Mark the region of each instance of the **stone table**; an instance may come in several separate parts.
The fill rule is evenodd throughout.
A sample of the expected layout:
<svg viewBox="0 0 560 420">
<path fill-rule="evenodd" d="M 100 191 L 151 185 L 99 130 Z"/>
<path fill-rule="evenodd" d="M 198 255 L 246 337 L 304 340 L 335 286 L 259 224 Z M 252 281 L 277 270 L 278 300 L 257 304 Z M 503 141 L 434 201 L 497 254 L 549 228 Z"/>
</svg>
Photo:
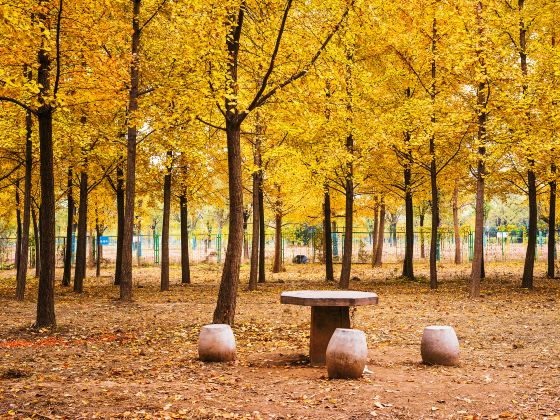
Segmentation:
<svg viewBox="0 0 560 420">
<path fill-rule="evenodd" d="M 320 365 L 325 363 L 325 357 L 326 349 L 330 339 L 336 328 L 350 328 L 349 306 L 356 306 L 378 304 L 378 297 L 375 293 L 356 291 L 312 290 L 305 290 L 301 291 L 287 291 L 281 293 L 281 303 L 307 306 L 311 306 L 311 324 L 309 352 L 312 365 Z"/>
</svg>

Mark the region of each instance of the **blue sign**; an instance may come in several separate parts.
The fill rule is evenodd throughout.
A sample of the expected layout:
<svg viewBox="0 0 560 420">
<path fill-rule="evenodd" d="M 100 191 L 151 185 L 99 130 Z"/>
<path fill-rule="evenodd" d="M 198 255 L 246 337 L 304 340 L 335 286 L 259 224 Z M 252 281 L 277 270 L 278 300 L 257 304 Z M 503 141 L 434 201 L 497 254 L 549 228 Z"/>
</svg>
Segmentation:
<svg viewBox="0 0 560 420">
<path fill-rule="evenodd" d="M 100 245 L 109 245 L 109 237 L 107 236 L 100 236 L 99 241 L 100 239 Z"/>
</svg>

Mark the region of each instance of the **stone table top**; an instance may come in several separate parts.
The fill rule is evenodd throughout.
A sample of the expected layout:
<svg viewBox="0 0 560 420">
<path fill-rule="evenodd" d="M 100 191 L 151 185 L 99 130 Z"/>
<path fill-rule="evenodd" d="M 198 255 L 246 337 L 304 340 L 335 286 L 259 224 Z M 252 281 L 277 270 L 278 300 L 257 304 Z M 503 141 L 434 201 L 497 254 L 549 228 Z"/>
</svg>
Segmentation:
<svg viewBox="0 0 560 420">
<path fill-rule="evenodd" d="M 308 306 L 356 306 L 378 304 L 378 297 L 375 293 L 358 291 L 352 291 L 346 290 L 342 291 L 332 290 L 303 290 L 301 291 L 286 291 L 281 293 L 281 303 Z"/>
</svg>

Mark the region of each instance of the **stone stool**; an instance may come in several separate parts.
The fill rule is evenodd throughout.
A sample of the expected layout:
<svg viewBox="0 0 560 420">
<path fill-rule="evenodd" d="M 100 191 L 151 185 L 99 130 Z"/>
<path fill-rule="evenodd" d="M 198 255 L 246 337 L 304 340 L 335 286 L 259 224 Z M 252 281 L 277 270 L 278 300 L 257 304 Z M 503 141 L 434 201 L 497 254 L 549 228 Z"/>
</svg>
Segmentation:
<svg viewBox="0 0 560 420">
<path fill-rule="evenodd" d="M 421 354 L 423 363 L 433 365 L 437 365 L 456 366 L 459 362 L 459 343 L 454 329 L 450 326 L 427 326 L 424 330 L 421 342 Z"/>
<path fill-rule="evenodd" d="M 362 376 L 367 359 L 367 346 L 366 337 L 363 331 L 355 329 L 340 328 L 336 328 L 328 344 L 326 352 L 326 364 L 329 378 L 358 378 Z"/>
<path fill-rule="evenodd" d="M 236 360 L 236 346 L 234 334 L 230 326 L 226 324 L 210 324 L 202 327 L 199 337 L 198 348 L 199 356 L 200 360 L 208 362 L 226 362 Z"/>
</svg>

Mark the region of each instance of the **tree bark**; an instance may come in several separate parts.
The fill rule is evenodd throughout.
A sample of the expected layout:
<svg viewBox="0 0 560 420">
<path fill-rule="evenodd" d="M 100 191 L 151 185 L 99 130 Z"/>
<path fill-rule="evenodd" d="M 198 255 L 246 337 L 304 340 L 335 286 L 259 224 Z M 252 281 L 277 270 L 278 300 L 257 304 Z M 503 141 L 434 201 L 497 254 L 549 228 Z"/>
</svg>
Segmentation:
<svg viewBox="0 0 560 420">
<path fill-rule="evenodd" d="M 98 219 L 97 208 L 96 211 L 96 218 L 95 222 L 96 238 L 97 253 L 96 254 L 96 277 L 100 279 L 101 271 L 101 263 L 102 253 L 101 242 L 100 238 L 102 234 L 101 227 L 99 223 L 99 217 Z"/>
<path fill-rule="evenodd" d="M 77 241 L 75 266 L 74 285 L 73 292 L 82 293 L 83 291 L 83 284 L 86 273 L 86 262 L 87 240 L 87 215 L 88 207 L 87 203 L 88 197 L 88 173 L 82 170 L 80 177 L 80 194 L 78 216 L 78 224 Z"/>
<path fill-rule="evenodd" d="M 134 221 L 136 166 L 137 125 L 134 122 L 130 121 L 127 131 L 127 153 L 126 176 L 126 190 L 124 223 L 122 253 L 122 263 L 120 287 L 120 297 L 121 301 L 132 301 L 132 245 Z M 132 59 L 130 70 L 130 82 L 128 112 L 129 118 L 134 118 L 135 114 L 138 109 L 138 96 L 139 86 L 140 46 L 141 29 L 139 19 L 141 0 L 131 0 L 133 5 L 132 34 L 132 43 L 131 47 Z"/>
<path fill-rule="evenodd" d="M 537 193 L 535 172 L 532 168 L 532 160 L 528 172 L 528 178 L 529 214 L 529 224 L 527 233 L 528 235 L 527 248 L 522 281 L 522 287 L 532 289 L 533 287 L 533 274 L 536 250 L 537 230 L 537 220 L 538 216 L 537 211 Z"/>
<path fill-rule="evenodd" d="M 122 255 L 123 245 L 124 223 L 125 195 L 122 163 L 119 163 L 116 169 L 116 174 L 117 178 L 116 189 L 117 215 L 117 241 L 116 260 L 114 280 L 114 285 L 120 285 L 122 269 Z"/>
<path fill-rule="evenodd" d="M 375 260 L 377 247 L 378 243 L 379 221 L 379 206 L 376 198 L 374 209 L 374 216 L 372 238 L 372 255 L 371 262 L 372 268 L 375 264 Z"/>
<path fill-rule="evenodd" d="M 278 273 L 282 271 L 282 215 L 282 201 L 278 198 L 275 204 L 275 240 L 274 253 L 273 266 L 272 273 Z M 277 184 L 276 187 L 277 187 L 278 195 L 280 194 L 280 185 Z"/>
<path fill-rule="evenodd" d="M 180 212 L 181 234 L 181 284 L 190 284 L 191 282 L 190 272 L 189 249 L 188 222 L 188 206 L 186 195 L 182 194 L 180 197 Z"/>
<path fill-rule="evenodd" d="M 384 240 L 385 213 L 386 213 L 384 200 L 385 199 L 381 198 L 380 210 L 379 219 L 379 229 L 378 236 L 376 253 L 374 266 L 379 268 L 382 264 L 382 260 Z"/>
<path fill-rule="evenodd" d="M 66 239 L 64 259 L 64 269 L 62 281 L 62 286 L 66 287 L 70 285 L 71 278 L 72 246 L 73 220 L 75 205 L 73 195 L 73 171 L 70 166 L 67 173 L 67 220 Z"/>
<path fill-rule="evenodd" d="M 266 237 L 265 221 L 264 212 L 264 200 L 263 181 L 262 172 L 259 178 L 259 188 L 258 192 L 259 198 L 259 225 L 260 223 L 259 232 L 259 268 L 258 283 L 265 283 L 266 279 L 266 268 L 265 261 L 266 253 L 265 255 Z"/>
<path fill-rule="evenodd" d="M 238 286 L 243 237 L 243 200 L 240 134 L 240 121 L 230 119 L 226 119 L 226 127 L 228 154 L 229 192 L 229 237 L 217 302 L 213 317 L 213 323 L 220 323 L 233 324 L 235 315 L 236 301 Z"/>
<path fill-rule="evenodd" d="M 252 234 L 252 240 L 250 266 L 249 282 L 248 286 L 249 290 L 256 290 L 257 286 L 257 280 L 259 264 L 259 245 L 260 239 L 259 232 L 260 222 L 259 215 L 260 217 L 259 202 L 259 190 L 258 172 L 254 172 L 252 175 L 253 181 L 253 189 L 252 193 L 253 209 Z"/>
<path fill-rule="evenodd" d="M 475 234 L 471 278 L 470 298 L 478 298 L 480 295 L 480 283 L 483 276 L 483 258 L 484 212 L 485 176 L 486 132 L 488 98 L 487 90 L 489 87 L 486 73 L 485 60 L 481 52 L 477 50 L 477 55 L 478 63 L 481 72 L 484 77 L 483 81 L 479 82 L 477 90 L 477 109 L 478 143 L 479 141 L 476 180 Z M 484 37 L 482 22 L 481 24 L 482 2 L 479 0 L 475 7 L 478 29 L 478 36 Z"/>
<path fill-rule="evenodd" d="M 556 166 L 553 162 L 551 165 L 551 172 L 553 177 L 553 180 L 549 182 L 549 207 L 548 232 L 548 245 L 547 268 L 547 278 L 555 278 L 555 261 L 556 239 L 556 189 L 557 187 L 555 179 L 556 173 Z"/>
<path fill-rule="evenodd" d="M 32 155 L 32 127 L 33 121 L 31 112 L 27 109 L 26 116 L 26 136 L 25 159 L 25 176 L 24 199 L 23 222 L 19 261 L 17 274 L 16 287 L 16 299 L 20 301 L 24 299 L 27 275 L 29 256 L 30 217 L 31 198 L 32 168 L 33 164 Z M 25 67 L 24 73 L 28 80 L 32 80 L 32 72 Z"/>
<path fill-rule="evenodd" d="M 34 206 L 31 207 L 33 226 L 34 233 L 35 251 L 35 278 L 40 278 L 41 265 L 40 252 L 40 231 L 38 223 L 38 218 Z M 40 214 L 40 207 L 38 211 Z"/>
<path fill-rule="evenodd" d="M 16 237 L 15 262 L 16 274 L 19 270 L 20 259 L 21 253 L 22 229 L 20 202 L 20 196 L 19 191 L 20 187 L 18 178 L 15 183 L 15 193 L 16 215 Z"/>
<path fill-rule="evenodd" d="M 412 176 L 411 166 L 412 158 L 409 147 L 410 139 L 410 134 L 408 131 L 404 133 L 405 144 L 407 149 L 406 152 L 408 160 L 405 162 L 404 171 L 404 182 L 405 204 L 405 252 L 403 264 L 402 276 L 411 280 L 414 280 L 413 263 L 414 239 L 413 222 L 414 215 L 413 206 L 413 200 L 411 188 Z M 410 97 L 410 87 L 407 90 L 407 97 Z"/>
<path fill-rule="evenodd" d="M 172 166 L 171 161 L 173 156 L 172 151 L 167 151 L 167 157 L 168 161 L 166 173 L 164 177 L 163 200 L 163 212 L 161 244 L 161 278 L 160 291 L 169 291 L 169 227 L 170 221 L 171 199 Z"/>
<path fill-rule="evenodd" d="M 440 221 L 439 212 L 439 204 L 437 178 L 437 168 L 435 144 L 435 134 L 431 134 L 429 147 L 430 157 L 430 174 L 431 196 L 431 227 L 430 250 L 430 288 L 435 290 L 438 286 L 437 271 L 437 249 L 439 237 L 438 236 L 438 229 Z M 431 67 L 431 87 L 430 92 L 431 100 L 434 110 L 431 116 L 431 120 L 432 126 L 435 126 L 436 120 L 435 108 L 436 96 L 436 60 L 437 22 L 434 16 L 432 26 L 432 38 L 431 50 L 432 54 Z"/>
<path fill-rule="evenodd" d="M 331 216 L 331 206 L 330 193 L 328 185 L 325 185 L 324 198 L 323 210 L 324 214 L 323 226 L 324 234 L 324 245 L 325 267 L 325 281 L 334 281 L 333 259 L 332 244 Z"/>
<path fill-rule="evenodd" d="M 455 256 L 454 260 L 455 264 L 461 264 L 462 260 L 461 249 L 461 242 L 459 224 L 459 217 L 458 194 L 459 189 L 458 184 L 458 178 L 455 181 L 452 200 L 453 200 L 452 208 L 453 214 L 454 237 L 455 241 Z"/>
<path fill-rule="evenodd" d="M 53 145 L 52 133 L 53 109 L 51 104 L 45 100 L 51 95 L 49 71 L 51 67 L 51 59 L 46 48 L 47 40 L 43 34 L 38 55 L 39 64 L 37 81 L 40 88 L 38 100 L 41 106 L 37 110 L 40 150 L 40 170 L 41 206 L 39 214 L 40 244 L 40 259 L 41 263 L 39 281 L 37 307 L 36 328 L 56 326 L 56 320 L 54 302 L 55 265 L 56 261 L 55 228 L 55 203 L 54 180 Z M 41 10 L 38 14 L 38 21 L 47 28 L 51 27 L 47 18 Z M 39 5 L 44 5 L 42 0 Z"/>
<path fill-rule="evenodd" d="M 25 176 L 24 199 L 23 224 L 22 230 L 21 249 L 17 275 L 16 300 L 23 300 L 25 292 L 28 265 L 29 249 L 30 221 L 31 193 L 32 173 L 32 167 L 33 163 L 32 158 L 32 116 L 29 110 L 26 114 L 26 137 L 25 160 Z M 29 71 L 29 78 L 31 76 Z"/>
<path fill-rule="evenodd" d="M 419 216 L 420 239 L 420 256 L 423 260 L 425 257 L 425 237 L 424 230 L 425 214 L 423 213 L 422 212 Z"/>
</svg>

